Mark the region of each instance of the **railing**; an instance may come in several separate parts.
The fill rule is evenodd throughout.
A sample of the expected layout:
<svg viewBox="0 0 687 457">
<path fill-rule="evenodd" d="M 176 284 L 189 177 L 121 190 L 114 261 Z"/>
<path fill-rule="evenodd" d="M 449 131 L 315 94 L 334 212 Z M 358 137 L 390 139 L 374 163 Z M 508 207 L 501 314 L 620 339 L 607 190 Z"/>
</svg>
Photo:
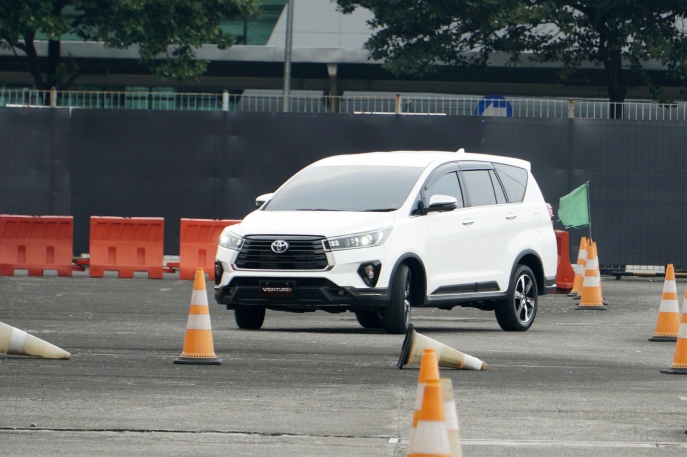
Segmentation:
<svg viewBox="0 0 687 457">
<path fill-rule="evenodd" d="M 173 110 L 259 112 L 283 112 L 286 99 L 288 112 L 305 113 L 377 114 L 445 115 L 454 116 L 472 116 L 480 114 L 488 104 L 481 97 L 455 97 L 447 96 L 425 97 L 400 95 L 390 96 L 345 95 L 341 96 L 293 95 L 286 98 L 280 95 L 214 93 L 153 92 L 75 91 L 0 89 L 0 107 L 44 107 L 67 108 Z M 662 104 L 646 101 L 633 101 L 622 103 L 611 103 L 601 100 L 577 99 L 539 99 L 509 98 L 493 105 L 495 109 L 488 110 L 482 115 L 543 118 L 611 119 L 615 113 L 622 114 L 622 118 L 630 120 L 687 121 L 687 103 Z"/>
</svg>

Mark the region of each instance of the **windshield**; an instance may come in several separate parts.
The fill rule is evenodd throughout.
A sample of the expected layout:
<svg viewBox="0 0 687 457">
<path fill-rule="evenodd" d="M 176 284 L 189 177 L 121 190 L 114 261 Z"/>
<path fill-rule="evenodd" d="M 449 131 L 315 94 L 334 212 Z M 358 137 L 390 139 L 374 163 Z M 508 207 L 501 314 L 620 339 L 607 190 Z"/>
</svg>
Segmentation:
<svg viewBox="0 0 687 457">
<path fill-rule="evenodd" d="M 350 211 L 354 212 L 375 211 L 393 211 L 399 209 L 406 199 L 424 169 L 420 167 L 380 166 L 316 166 L 306 168 L 280 189 L 264 209 L 268 211 Z"/>
</svg>

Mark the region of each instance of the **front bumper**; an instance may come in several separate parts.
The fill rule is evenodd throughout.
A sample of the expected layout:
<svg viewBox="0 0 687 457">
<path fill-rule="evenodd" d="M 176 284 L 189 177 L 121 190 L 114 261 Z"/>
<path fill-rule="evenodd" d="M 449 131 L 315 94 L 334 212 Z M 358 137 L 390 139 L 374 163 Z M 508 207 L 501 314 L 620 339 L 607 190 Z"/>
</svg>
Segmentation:
<svg viewBox="0 0 687 457">
<path fill-rule="evenodd" d="M 389 292 L 387 288 L 370 288 L 360 289 L 348 286 L 338 286 L 326 278 L 310 277 L 276 277 L 234 276 L 227 285 L 215 285 L 215 298 L 218 304 L 226 305 L 228 309 L 243 309 L 258 306 L 274 309 L 298 311 L 321 310 L 332 311 L 355 310 L 365 308 L 379 308 L 387 306 L 389 299 Z M 294 286 L 293 297 L 263 297 L 260 286 L 261 281 L 278 282 L 289 282 Z"/>
</svg>

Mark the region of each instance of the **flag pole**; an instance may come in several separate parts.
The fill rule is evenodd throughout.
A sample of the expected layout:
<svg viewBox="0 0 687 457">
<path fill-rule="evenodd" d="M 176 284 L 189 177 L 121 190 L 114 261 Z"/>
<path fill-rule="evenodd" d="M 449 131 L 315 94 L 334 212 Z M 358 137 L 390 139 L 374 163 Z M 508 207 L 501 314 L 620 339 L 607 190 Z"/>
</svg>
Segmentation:
<svg viewBox="0 0 687 457">
<path fill-rule="evenodd" d="M 590 240 L 593 240 L 592 235 L 592 227 L 591 214 L 591 210 L 589 192 L 589 181 L 587 181 L 587 193 L 588 207 L 589 229 L 589 235 Z"/>
</svg>

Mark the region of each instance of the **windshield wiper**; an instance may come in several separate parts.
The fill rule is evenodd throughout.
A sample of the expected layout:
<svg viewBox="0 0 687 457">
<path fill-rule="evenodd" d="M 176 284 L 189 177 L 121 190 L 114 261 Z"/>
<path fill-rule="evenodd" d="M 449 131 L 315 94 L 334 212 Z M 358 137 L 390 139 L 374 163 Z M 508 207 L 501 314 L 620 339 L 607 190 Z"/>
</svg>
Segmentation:
<svg viewBox="0 0 687 457">
<path fill-rule="evenodd" d="M 372 209 L 364 210 L 364 212 L 388 212 L 395 211 L 399 208 L 384 208 L 382 209 Z"/>
</svg>

